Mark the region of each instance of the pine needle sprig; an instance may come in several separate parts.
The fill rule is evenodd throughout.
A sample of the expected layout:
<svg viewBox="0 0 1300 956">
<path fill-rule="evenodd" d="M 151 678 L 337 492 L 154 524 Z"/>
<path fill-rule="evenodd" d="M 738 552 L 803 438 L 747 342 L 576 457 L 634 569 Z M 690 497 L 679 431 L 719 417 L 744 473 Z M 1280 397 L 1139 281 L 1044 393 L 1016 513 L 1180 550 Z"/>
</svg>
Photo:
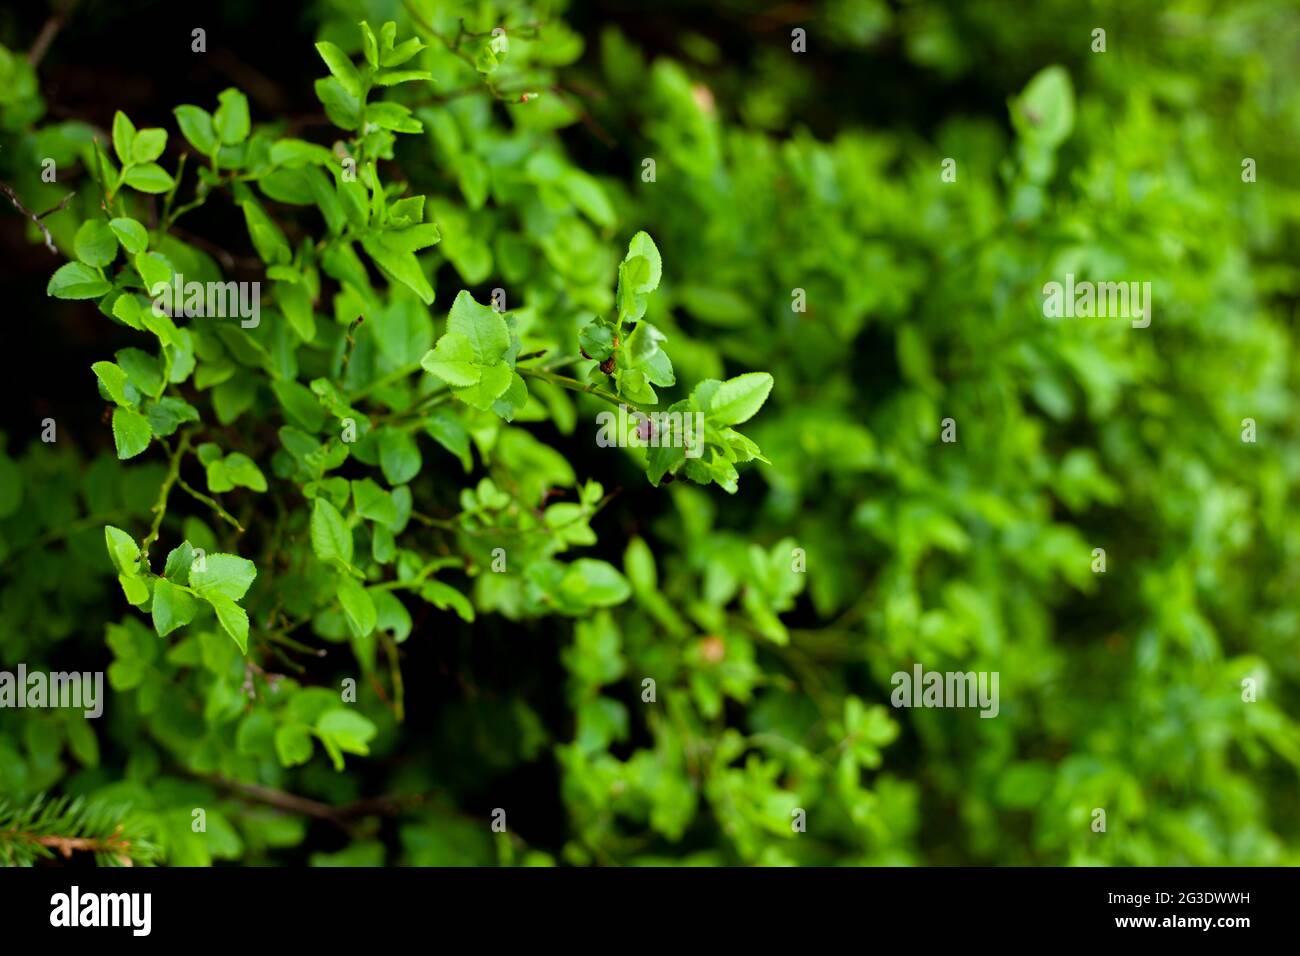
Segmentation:
<svg viewBox="0 0 1300 956">
<path fill-rule="evenodd" d="M 25 806 L 0 797 L 0 866 L 32 866 L 39 861 L 59 858 L 71 859 L 74 853 L 91 852 L 99 866 L 152 865 L 159 858 L 159 847 L 148 839 L 148 827 L 123 806 L 80 798 L 58 797 L 51 800 L 40 794 Z"/>
</svg>

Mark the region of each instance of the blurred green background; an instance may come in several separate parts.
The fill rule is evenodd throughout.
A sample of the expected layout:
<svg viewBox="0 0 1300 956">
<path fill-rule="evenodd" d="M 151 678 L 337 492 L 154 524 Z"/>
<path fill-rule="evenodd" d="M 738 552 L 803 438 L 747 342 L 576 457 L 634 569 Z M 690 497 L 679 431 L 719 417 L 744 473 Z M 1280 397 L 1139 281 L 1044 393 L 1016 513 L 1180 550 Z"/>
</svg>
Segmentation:
<svg viewBox="0 0 1300 956">
<path fill-rule="evenodd" d="M 0 407 L 8 443 L 0 459 L 0 666 L 100 669 L 143 655 L 153 683 L 115 690 L 104 719 L 0 710 L 0 794 L 21 805 L 45 791 L 130 806 L 172 863 L 329 864 L 1259 865 L 1300 863 L 1300 419 L 1294 346 L 1300 286 L 1300 8 L 1293 2 L 1013 2 L 1009 0 L 526 4 L 337 0 L 307 4 L 34 3 L 0 13 L 0 175 L 34 211 L 55 206 L 69 189 L 41 182 L 39 162 L 67 122 L 108 130 L 115 110 L 174 131 L 171 107 L 240 86 L 255 118 L 329 145 L 311 81 L 324 73 L 311 42 L 324 36 L 357 54 L 356 21 L 425 23 L 511 31 L 511 55 L 493 80 L 500 92 L 541 91 L 532 112 L 504 105 L 435 42 L 416 62 L 453 80 L 415 103 L 427 132 L 403 138 L 392 166 L 434 205 L 444 238 L 428 260 L 439 321 L 458 290 L 509 286 L 560 326 L 605 296 L 628 236 L 644 228 L 663 252 L 664 282 L 649 315 L 668 336 L 680 383 L 766 369 L 777 385 L 750 430 L 773 464 L 747 466 L 735 497 L 714 486 L 651 488 L 633 464 L 596 447 L 585 405 L 574 429 L 546 421 L 519 426 L 619 496 L 595 520 L 595 553 L 625 568 L 636 593 L 623 605 L 586 616 L 518 619 L 478 587 L 476 622 L 421 614 L 402 651 L 409 706 L 402 725 L 369 690 L 360 703 L 380 730 L 368 757 L 288 769 L 251 758 L 240 729 L 250 717 L 212 705 L 242 679 L 243 667 L 178 665 L 123 601 L 103 549 L 103 524 L 145 528 L 164 466 L 161 454 L 119 464 L 88 365 L 139 339 L 86 305 L 45 299 L 56 258 L 12 209 L 0 217 L 9 370 Z M 1144 330 L 1117 319 L 1045 320 L 1041 288 L 1065 277 L 1152 282 L 1153 322 Z M 890 707 L 890 674 L 919 662 L 929 670 L 998 671 L 1001 713 Z M 595 178 L 610 215 L 563 214 L 538 224 L 531 193 L 502 188 L 503 175 L 546 150 Z M 246 257 L 242 219 L 227 206 L 196 213 L 187 230 Z M 337 806 L 395 793 L 340 825 L 248 786 Z M 86 188 L 48 226 L 63 249 L 95 201 Z M 303 682 L 331 686 L 356 667 L 336 648 Z M 478 480 L 430 444 L 427 469 L 457 487 Z M 63 13 L 34 73 L 23 63 L 53 10 Z M 192 806 L 210 807 L 208 835 L 190 832 Z M 207 55 L 189 51 L 194 25 L 208 29 Z M 496 807 L 509 808 L 509 834 L 488 827 Z M 786 574 L 795 547 L 807 556 L 802 577 Z M 40 442 L 44 418 L 58 421 L 58 443 Z M 642 702 L 642 678 L 654 675 L 658 702 Z M 791 831 L 792 810 L 806 810 L 807 832 Z"/>
</svg>

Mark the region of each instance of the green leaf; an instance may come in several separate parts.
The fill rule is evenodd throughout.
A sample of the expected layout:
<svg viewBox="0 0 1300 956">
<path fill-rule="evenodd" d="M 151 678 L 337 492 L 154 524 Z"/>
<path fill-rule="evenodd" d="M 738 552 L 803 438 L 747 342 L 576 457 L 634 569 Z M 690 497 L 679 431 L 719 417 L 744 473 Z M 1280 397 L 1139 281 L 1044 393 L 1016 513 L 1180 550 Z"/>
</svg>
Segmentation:
<svg viewBox="0 0 1300 956">
<path fill-rule="evenodd" d="M 136 131 L 134 126 L 126 115 L 119 110 L 115 113 L 112 126 L 112 137 L 114 150 L 120 162 L 124 165 L 131 163 L 132 147 Z"/>
<path fill-rule="evenodd" d="M 200 416 L 198 410 L 183 400 L 172 397 L 164 397 L 149 404 L 145 411 L 151 428 L 156 437 L 167 437 L 174 433 L 182 423 L 198 421 Z"/>
<path fill-rule="evenodd" d="M 315 48 L 331 73 L 347 93 L 351 96 L 361 98 L 363 91 L 363 83 L 360 75 L 348 56 L 336 45 L 327 41 L 323 41 L 315 43 Z"/>
<path fill-rule="evenodd" d="M 1056 147 L 1069 136 L 1074 124 L 1074 94 L 1069 74 L 1063 67 L 1056 65 L 1043 69 L 1032 78 L 1020 96 L 1013 104 L 1012 115 L 1017 128 L 1026 138 L 1039 141 L 1050 147 Z"/>
<path fill-rule="evenodd" d="M 110 525 L 105 528 L 106 546 L 114 567 L 119 574 L 131 576 L 138 573 L 138 566 L 140 551 L 137 543 L 130 535 L 120 529 Z"/>
<path fill-rule="evenodd" d="M 625 261 L 629 261 L 639 256 L 646 261 L 645 272 L 637 274 L 638 281 L 633 290 L 641 295 L 657 290 L 662 274 L 662 260 L 658 249 L 652 238 L 643 231 L 639 231 L 631 239 Z"/>
<path fill-rule="evenodd" d="M 419 133 L 423 131 L 423 124 L 414 116 L 409 108 L 397 103 L 389 102 L 377 102 L 366 105 L 364 116 L 366 123 L 384 129 L 405 133 Z"/>
<path fill-rule="evenodd" d="M 310 536 L 313 549 L 317 557 L 326 564 L 340 564 L 345 567 L 351 565 L 354 545 L 351 531 L 337 509 L 322 497 L 317 497 L 314 503 L 310 526 Z"/>
<path fill-rule="evenodd" d="M 248 138 L 251 126 L 248 103 L 243 93 L 236 89 L 229 88 L 218 95 L 219 106 L 213 118 L 214 129 L 221 142 L 228 145 L 236 145 Z"/>
<path fill-rule="evenodd" d="M 284 410 L 289 421 L 309 432 L 317 432 L 323 427 L 327 416 L 316 396 L 306 387 L 295 381 L 277 381 L 272 383 L 272 389 Z"/>
<path fill-rule="evenodd" d="M 359 128 L 361 124 L 362 112 L 360 99 L 348 93 L 335 77 L 331 76 L 316 80 L 314 86 L 317 97 L 322 103 L 330 121 L 340 128 L 351 131 Z"/>
<path fill-rule="evenodd" d="M 436 344 L 435 348 L 427 353 L 421 360 L 422 367 L 449 385 L 462 387 L 477 384 L 482 376 L 482 369 L 478 362 L 473 343 L 467 336 L 457 332 L 447 332 Z"/>
<path fill-rule="evenodd" d="M 377 618 L 376 610 L 373 600 L 364 586 L 350 575 L 343 574 L 338 577 L 337 595 L 352 633 L 357 637 L 365 637 L 373 631 Z"/>
<path fill-rule="evenodd" d="M 610 563 L 596 559 L 581 558 L 569 565 L 561 583 L 561 590 L 569 597 L 589 607 L 605 607 L 620 604 L 631 595 L 631 588 L 626 578 Z"/>
<path fill-rule="evenodd" d="M 161 392 L 163 385 L 162 371 L 156 358 L 140 349 L 134 348 L 120 349 L 115 355 L 118 365 L 122 368 L 131 384 L 143 395 L 153 395 Z"/>
<path fill-rule="evenodd" d="M 138 254 L 133 258 L 133 264 L 140 275 L 146 291 L 152 296 L 155 288 L 160 284 L 165 285 L 171 282 L 173 270 L 169 260 L 160 253 L 151 251 Z"/>
<path fill-rule="evenodd" d="M 170 552 L 167 557 L 163 573 L 166 578 L 178 584 L 187 585 L 194 560 L 194 548 L 187 539 Z"/>
<path fill-rule="evenodd" d="M 710 406 L 702 409 L 713 421 L 728 425 L 740 424 L 752 418 L 763 405 L 773 386 L 773 377 L 765 372 L 754 372 L 741 375 L 721 383 L 713 394 Z"/>
<path fill-rule="evenodd" d="M 306 165 L 329 166 L 333 161 L 333 154 L 326 148 L 318 144 L 294 138 L 284 138 L 273 143 L 271 149 L 271 162 L 278 166 L 296 167 Z"/>
<path fill-rule="evenodd" d="M 162 155 L 166 145 L 168 134 L 166 130 L 158 128 L 139 129 L 133 140 L 131 154 L 131 162 L 138 164 L 143 163 L 150 163 Z"/>
<path fill-rule="evenodd" d="M 434 292 L 416 256 L 389 233 L 375 233 L 362 238 L 362 245 L 369 256 L 391 277 L 416 293 L 425 305 L 430 305 L 434 300 Z"/>
<path fill-rule="evenodd" d="M 125 217 L 119 217 L 109 221 L 108 226 L 129 255 L 134 255 L 145 251 L 148 243 L 148 234 L 144 226 L 136 220 Z"/>
<path fill-rule="evenodd" d="M 147 582 L 142 578 L 137 576 L 119 575 L 119 581 L 128 602 L 134 606 L 141 607 L 149 601 L 150 591 Z"/>
<path fill-rule="evenodd" d="M 55 298 L 75 300 L 97 298 L 112 290 L 112 284 L 107 280 L 94 268 L 82 262 L 69 262 L 59 268 L 50 279 L 47 288 L 47 294 Z"/>
<path fill-rule="evenodd" d="M 409 60 L 425 48 L 425 44 L 418 38 L 412 37 L 399 44 L 390 44 L 388 48 L 381 53 L 380 65 L 385 68 L 399 65 Z"/>
<path fill-rule="evenodd" d="M 297 724 L 287 724 L 277 727 L 274 738 L 276 753 L 281 765 L 287 768 L 304 764 L 310 760 L 313 749 L 311 733 L 308 727 Z"/>
<path fill-rule="evenodd" d="M 496 400 L 505 394 L 511 386 L 515 376 L 510 366 L 504 362 L 498 362 L 493 365 L 482 367 L 480 381 L 476 385 L 456 390 L 456 397 L 477 408 L 484 410 L 491 408 Z"/>
<path fill-rule="evenodd" d="M 477 303 L 469 292 L 461 290 L 454 301 L 448 317 L 448 332 L 463 335 L 471 342 L 476 362 L 483 366 L 493 365 L 505 354 L 510 345 L 509 329 L 502 315 L 490 307 Z"/>
<path fill-rule="evenodd" d="M 378 733 L 375 724 L 356 711 L 344 708 L 335 708 L 324 712 L 317 719 L 315 731 L 330 754 L 337 770 L 343 770 L 343 762 L 339 752 L 364 756 L 369 754 L 368 743 Z"/>
<path fill-rule="evenodd" d="M 468 431 L 459 417 L 443 408 L 434 408 L 424 423 L 426 433 L 461 462 L 464 472 L 468 473 L 472 468 Z"/>
<path fill-rule="evenodd" d="M 472 603 L 460 592 L 443 582 L 429 579 L 421 587 L 419 593 L 421 598 L 442 610 L 452 610 L 465 621 L 472 623 L 475 619 L 475 613 Z"/>
<path fill-rule="evenodd" d="M 604 319 L 596 319 L 584 326 L 579 334 L 579 345 L 590 359 L 602 362 L 614 353 L 615 328 Z"/>
<path fill-rule="evenodd" d="M 379 438 L 380 464 L 386 480 L 393 486 L 404 484 L 414 478 L 420 471 L 422 464 L 422 458 L 414 436 L 409 432 L 391 428 L 381 432 Z"/>
<path fill-rule="evenodd" d="M 638 593 L 654 593 L 657 589 L 657 573 L 654 557 L 648 544 L 640 537 L 634 537 L 629 542 L 624 555 L 624 568 L 633 587 Z"/>
<path fill-rule="evenodd" d="M 74 241 L 74 246 L 77 258 L 89 266 L 98 268 L 110 265 L 117 254 L 117 240 L 108 223 L 100 219 L 89 219 L 83 223 L 77 232 Z"/>
<path fill-rule="evenodd" d="M 211 604 L 222 627 L 236 643 L 242 653 L 247 653 L 247 643 L 249 628 L 249 620 L 245 610 L 224 594 L 218 593 L 204 594 L 205 599 Z"/>
<path fill-rule="evenodd" d="M 152 438 L 152 430 L 146 417 L 132 410 L 122 407 L 113 410 L 112 429 L 118 458 L 124 460 L 132 458 L 146 450 Z"/>
<path fill-rule="evenodd" d="M 378 42 L 368 22 L 362 21 L 360 25 L 363 42 L 363 53 L 366 60 L 372 70 L 378 69 L 380 65 Z"/>
<path fill-rule="evenodd" d="M 129 406 L 134 405 L 135 399 L 128 391 L 128 377 L 124 370 L 112 362 L 102 361 L 92 364 L 92 370 L 98 378 L 113 401 L 120 406 Z"/>
<path fill-rule="evenodd" d="M 160 166 L 154 163 L 133 166 L 126 172 L 125 183 L 138 191 L 150 194 L 160 194 L 168 191 L 175 185 L 173 177 Z"/>
<path fill-rule="evenodd" d="M 351 484 L 354 506 L 358 514 L 365 518 L 387 526 L 395 525 L 398 520 L 398 511 L 391 495 L 370 478 L 359 481 L 353 480 Z"/>
<path fill-rule="evenodd" d="M 373 78 L 375 85 L 387 87 L 413 81 L 434 81 L 434 77 L 431 72 L 423 70 L 411 70 L 399 71 L 395 70 L 377 73 Z"/>
<path fill-rule="evenodd" d="M 156 633 L 164 637 L 178 628 L 190 623 L 197 612 L 198 604 L 191 595 L 165 578 L 159 578 L 154 582 L 153 602 L 151 611 Z"/>
<path fill-rule="evenodd" d="M 236 601 L 243 597 L 257 575 L 257 569 L 253 562 L 237 555 L 219 553 L 206 556 L 203 567 L 190 570 L 190 586 L 202 597 L 209 600 L 212 595 L 220 595 Z"/>
<path fill-rule="evenodd" d="M 285 235 L 278 225 L 272 220 L 255 200 L 250 198 L 241 203 L 249 235 L 260 258 L 269 265 L 289 263 L 292 258 L 292 253 Z"/>
<path fill-rule="evenodd" d="M 202 108 L 188 104 L 176 107 L 173 111 L 180 129 L 188 142 L 204 156 L 210 156 L 217 150 L 219 143 L 212 115 Z"/>
</svg>

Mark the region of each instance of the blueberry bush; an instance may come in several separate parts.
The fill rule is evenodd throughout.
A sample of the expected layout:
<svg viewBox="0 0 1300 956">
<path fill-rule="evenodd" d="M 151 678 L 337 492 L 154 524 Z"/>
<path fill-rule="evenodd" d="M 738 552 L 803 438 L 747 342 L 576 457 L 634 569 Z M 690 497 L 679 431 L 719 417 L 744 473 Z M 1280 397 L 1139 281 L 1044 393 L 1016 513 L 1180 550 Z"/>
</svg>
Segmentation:
<svg viewBox="0 0 1300 956">
<path fill-rule="evenodd" d="M 37 41 L 6 28 L 0 55 L 0 177 L 15 256 L 40 281 L 28 317 L 59 345 L 9 410 L 0 462 L 0 670 L 104 671 L 103 716 L 72 708 L 0 709 L 0 864 L 92 854 L 100 863 L 365 865 L 1294 864 L 1300 861 L 1300 509 L 1295 315 L 1300 296 L 1300 96 L 1295 83 L 1295 8 L 1274 2 L 1076 5 L 1050 0 L 1014 12 L 1001 1 L 668 6 L 651 19 L 611 4 L 332 0 L 311 5 L 273 45 L 301 69 L 235 60 L 237 30 L 153 25 L 173 64 L 219 62 L 233 79 L 182 103 L 160 82 L 146 99 L 76 114 L 41 79 L 79 29 L 75 10 Z M 1043 288 L 1063 276 L 1149 281 L 1148 322 L 1045 316 Z M 915 667 L 1000 675 L 999 712 L 895 706 L 892 676 Z"/>
</svg>

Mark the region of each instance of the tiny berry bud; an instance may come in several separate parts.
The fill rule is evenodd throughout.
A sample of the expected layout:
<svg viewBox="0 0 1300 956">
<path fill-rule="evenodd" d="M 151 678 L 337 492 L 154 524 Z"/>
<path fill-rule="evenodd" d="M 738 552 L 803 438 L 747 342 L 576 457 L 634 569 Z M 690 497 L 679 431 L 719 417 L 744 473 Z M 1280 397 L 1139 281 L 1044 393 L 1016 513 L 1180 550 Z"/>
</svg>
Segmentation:
<svg viewBox="0 0 1300 956">
<path fill-rule="evenodd" d="M 721 637 L 710 635 L 701 639 L 699 643 L 699 649 L 702 656 L 707 662 L 716 664 L 722 660 L 725 654 L 725 646 Z"/>
</svg>

